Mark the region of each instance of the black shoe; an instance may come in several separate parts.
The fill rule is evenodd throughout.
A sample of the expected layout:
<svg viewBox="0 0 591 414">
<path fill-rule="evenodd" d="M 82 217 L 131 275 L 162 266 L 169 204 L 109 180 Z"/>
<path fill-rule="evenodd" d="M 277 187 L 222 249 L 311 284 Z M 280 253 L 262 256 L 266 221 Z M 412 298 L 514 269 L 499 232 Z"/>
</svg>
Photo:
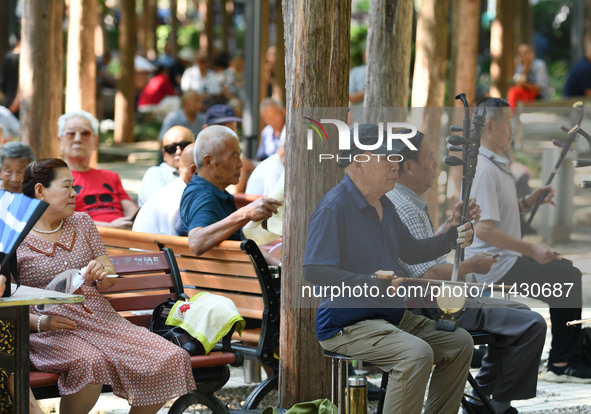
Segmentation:
<svg viewBox="0 0 591 414">
<path fill-rule="evenodd" d="M 579 358 L 571 358 L 571 360 L 565 367 L 557 367 L 551 364 L 548 365 L 547 370 L 543 378 L 547 381 L 562 383 L 570 382 L 571 383 L 582 383 L 584 384 L 591 383 L 591 367 L 583 360 Z"/>
</svg>

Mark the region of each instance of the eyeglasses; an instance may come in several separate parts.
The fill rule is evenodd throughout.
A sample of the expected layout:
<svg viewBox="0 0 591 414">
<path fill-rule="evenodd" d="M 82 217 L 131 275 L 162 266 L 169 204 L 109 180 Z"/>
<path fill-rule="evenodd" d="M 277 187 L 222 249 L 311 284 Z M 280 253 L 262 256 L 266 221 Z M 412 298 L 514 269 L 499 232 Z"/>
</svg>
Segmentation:
<svg viewBox="0 0 591 414">
<path fill-rule="evenodd" d="M 91 137 L 92 136 L 92 132 L 88 130 L 82 130 L 80 131 L 68 131 L 64 132 L 63 136 L 68 139 L 72 139 L 77 135 L 75 134 L 79 134 L 82 139 L 86 139 Z"/>
<path fill-rule="evenodd" d="M 182 151 L 189 145 L 193 143 L 189 141 L 181 141 L 183 142 L 174 143 L 163 146 L 163 150 L 168 154 L 175 154 L 178 148 Z"/>
</svg>

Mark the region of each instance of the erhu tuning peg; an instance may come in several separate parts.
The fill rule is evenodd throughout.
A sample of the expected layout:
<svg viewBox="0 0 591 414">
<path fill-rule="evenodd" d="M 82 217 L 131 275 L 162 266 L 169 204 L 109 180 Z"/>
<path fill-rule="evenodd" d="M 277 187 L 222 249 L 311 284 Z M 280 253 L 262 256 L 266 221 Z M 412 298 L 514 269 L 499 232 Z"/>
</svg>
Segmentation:
<svg viewBox="0 0 591 414">
<path fill-rule="evenodd" d="M 451 125 L 450 127 L 450 131 L 453 132 L 461 132 L 463 131 L 463 127 L 459 126 Z"/>
<path fill-rule="evenodd" d="M 451 166 L 455 166 L 466 165 L 467 163 L 461 159 L 457 157 L 453 156 L 447 156 L 444 158 L 444 162 L 448 165 Z"/>
<path fill-rule="evenodd" d="M 451 135 L 446 138 L 447 143 L 455 146 L 459 146 L 469 144 L 470 142 L 466 139 L 458 135 Z"/>
<path fill-rule="evenodd" d="M 463 150 L 461 146 L 453 145 L 448 143 L 447 146 L 448 151 L 457 152 L 461 152 Z"/>
</svg>

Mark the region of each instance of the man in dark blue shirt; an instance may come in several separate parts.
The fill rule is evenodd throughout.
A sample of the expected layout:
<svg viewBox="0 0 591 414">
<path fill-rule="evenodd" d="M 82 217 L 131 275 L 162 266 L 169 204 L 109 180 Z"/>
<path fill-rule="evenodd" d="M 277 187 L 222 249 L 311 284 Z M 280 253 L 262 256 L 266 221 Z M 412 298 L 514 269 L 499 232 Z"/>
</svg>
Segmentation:
<svg viewBox="0 0 591 414">
<path fill-rule="evenodd" d="M 261 221 L 269 218 L 272 214 L 277 213 L 277 206 L 282 204 L 273 198 L 263 197 L 240 209 L 235 208 L 234 197 L 225 190 L 228 185 L 238 183 L 242 164 L 240 157 L 241 151 L 237 136 L 234 131 L 224 126 L 215 125 L 205 128 L 197 137 L 194 152 L 194 158 L 198 173 L 194 176 L 185 189 L 181 201 L 180 210 L 182 225 L 188 232 L 190 250 L 196 255 L 201 255 L 225 240 L 241 240 L 243 237 L 240 229 L 250 221 Z"/>
<path fill-rule="evenodd" d="M 587 56 L 580 60 L 574 65 L 569 73 L 564 89 L 563 94 L 566 97 L 576 97 L 591 96 L 591 46 L 587 52 Z"/>
<path fill-rule="evenodd" d="M 414 263 L 430 260 L 450 251 L 459 236 L 466 246 L 472 238 L 472 229 L 459 235 L 456 227 L 440 236 L 416 241 L 402 223 L 385 194 L 394 188 L 398 175 L 397 159 L 390 160 L 387 156 L 399 152 L 405 144 L 394 139 L 392 148 L 388 150 L 385 145 L 371 152 L 357 149 L 351 136 L 351 151 L 343 151 L 341 155 L 350 159 L 343 162 L 346 174 L 342 181 L 325 195 L 311 218 L 304 259 L 304 277 L 316 285 L 314 289 L 332 293 L 323 297 L 317 312 L 316 322 L 317 336 L 323 348 L 369 362 L 390 374 L 383 412 L 412 414 L 421 412 L 425 391 L 432 365 L 436 364 L 424 413 L 457 413 L 462 396 L 472 354 L 473 341 L 468 333 L 461 329 L 451 332 L 436 330 L 434 321 L 405 310 L 396 281 L 384 280 L 385 275 L 402 275 L 398 262 L 399 257 Z M 376 125 L 359 125 L 359 143 L 366 145 L 375 144 L 381 133 Z M 354 292 L 334 295 L 333 287 L 340 287 L 342 292 Z"/>
</svg>

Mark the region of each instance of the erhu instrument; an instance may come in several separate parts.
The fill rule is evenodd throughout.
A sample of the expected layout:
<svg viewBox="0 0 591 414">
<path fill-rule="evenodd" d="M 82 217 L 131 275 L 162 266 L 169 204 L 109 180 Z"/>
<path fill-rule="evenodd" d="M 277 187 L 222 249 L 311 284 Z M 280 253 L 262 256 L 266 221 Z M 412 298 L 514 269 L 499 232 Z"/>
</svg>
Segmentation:
<svg viewBox="0 0 591 414">
<path fill-rule="evenodd" d="M 486 118 L 486 109 L 482 108 L 480 114 L 477 108 L 474 113 L 472 123 L 474 128 L 470 128 L 470 110 L 464 93 L 456 95 L 456 99 L 461 100 L 464 106 L 464 118 L 463 127 L 453 126 L 450 127 L 451 132 L 463 132 L 463 137 L 458 135 L 449 135 L 446 140 L 450 151 L 462 151 L 462 159 L 455 156 L 448 156 L 444 158 L 444 162 L 450 166 L 463 166 L 461 193 L 462 206 L 460 220 L 460 225 L 467 223 L 467 218 L 471 189 L 475 175 L 480 144 L 481 131 L 485 124 Z M 451 281 L 458 281 L 459 264 L 463 259 L 463 249 L 459 243 L 456 249 Z"/>
<path fill-rule="evenodd" d="M 565 143 L 557 140 L 553 140 L 552 143 L 556 146 L 563 149 L 562 150 L 559 157 L 550 175 L 545 184 L 546 187 L 551 184 L 563 161 L 571 147 L 577 135 L 583 136 L 591 146 L 591 136 L 581 128 L 581 124 L 584 114 L 584 110 L 583 103 L 579 101 L 572 105 L 579 110 L 578 120 L 573 127 L 569 128 L 564 125 L 560 126 L 562 130 L 568 133 L 568 137 Z M 526 224 L 522 232 L 522 236 L 527 233 L 538 209 L 547 194 L 545 191 L 540 196 L 533 207 Z"/>
</svg>

